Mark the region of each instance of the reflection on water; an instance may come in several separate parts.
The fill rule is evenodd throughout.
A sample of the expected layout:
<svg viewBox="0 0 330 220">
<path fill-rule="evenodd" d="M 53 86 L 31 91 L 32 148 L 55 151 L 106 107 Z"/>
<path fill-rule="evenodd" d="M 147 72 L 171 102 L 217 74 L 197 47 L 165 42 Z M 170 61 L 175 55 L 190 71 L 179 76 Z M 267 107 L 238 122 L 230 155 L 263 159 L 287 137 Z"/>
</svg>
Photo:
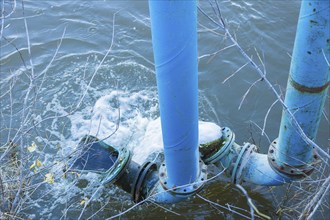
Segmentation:
<svg viewBox="0 0 330 220">
<path fill-rule="evenodd" d="M 21 3 L 17 3 L 14 13 L 2 20 L 1 38 L 0 79 L 1 121 L 0 140 L 1 146 L 12 140 L 22 147 L 24 165 L 29 173 L 32 161 L 38 159 L 42 165 L 36 170 L 40 173 L 31 179 L 37 190 L 29 191 L 30 195 L 19 208 L 24 218 L 43 219 L 76 219 L 81 215 L 82 220 L 94 215 L 95 219 L 109 218 L 133 206 L 129 196 L 114 186 L 99 186 L 97 176 L 91 174 L 81 177 L 78 183 L 71 180 L 78 178 L 72 173 L 64 175 L 67 158 L 75 148 L 80 138 L 88 133 L 100 136 L 107 136 L 120 127 L 115 134 L 106 140 L 114 146 L 131 148 L 140 160 L 155 150 L 153 137 L 159 134 L 154 121 L 159 117 L 150 28 L 150 21 L 147 1 L 24 1 L 24 14 Z M 252 88 L 238 109 L 244 95 L 249 88 L 258 78 L 254 69 L 247 65 L 241 71 L 235 72 L 247 62 L 212 23 L 201 12 L 198 19 L 199 81 L 199 102 L 200 120 L 214 122 L 222 126 L 229 126 L 236 134 L 238 143 L 246 141 L 253 142 L 260 146 L 260 152 L 266 152 L 270 142 L 277 137 L 282 108 L 278 104 L 269 113 L 265 131 L 268 136 L 260 136 L 265 116 L 275 97 L 262 81 Z M 261 59 L 267 70 L 268 77 L 278 90 L 284 92 L 289 68 L 300 2 L 296 1 L 246 1 L 220 1 L 221 11 L 231 31 L 248 54 L 262 66 Z M 144 204 L 123 215 L 124 219 L 158 218 L 183 219 L 238 219 L 245 218 L 227 210 L 250 210 L 244 195 L 221 175 L 222 182 L 211 181 L 199 195 L 213 202 L 207 202 L 196 196 L 185 202 L 161 207 L 154 204 Z M 260 212 L 275 217 L 294 215 L 296 200 L 286 197 L 287 186 L 272 188 L 245 185 Z M 328 122 L 323 117 L 317 143 L 326 148 L 329 135 Z M 54 184 L 42 183 L 45 173 L 52 173 L 55 178 Z M 213 12 L 208 2 L 200 1 L 200 7 L 212 16 Z M 34 142 L 39 146 L 35 152 L 27 152 L 25 148 Z M 11 1 L 4 1 L 4 10 L 10 12 L 13 5 Z M 303 191 L 293 185 L 292 191 L 297 196 Z M 211 173 L 215 174 L 220 171 L 213 167 Z M 90 199 L 90 203 L 85 208 L 84 203 Z M 248 212 L 242 211 L 245 216 L 250 216 Z M 328 100 L 325 108 L 330 109 Z M 149 138 L 144 138 L 146 131 Z M 224 208 L 213 203 L 222 204 Z"/>
</svg>

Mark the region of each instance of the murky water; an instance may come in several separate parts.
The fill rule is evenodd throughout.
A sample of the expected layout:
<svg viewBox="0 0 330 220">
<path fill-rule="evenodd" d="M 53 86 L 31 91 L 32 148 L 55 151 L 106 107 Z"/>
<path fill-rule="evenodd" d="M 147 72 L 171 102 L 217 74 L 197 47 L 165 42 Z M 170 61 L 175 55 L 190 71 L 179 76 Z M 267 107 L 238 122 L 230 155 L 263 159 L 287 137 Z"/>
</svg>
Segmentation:
<svg viewBox="0 0 330 220">
<path fill-rule="evenodd" d="M 46 168 L 33 181 L 38 187 L 25 202 L 21 209 L 24 218 L 43 219 L 69 219 L 86 218 L 102 219 L 111 217 L 133 206 L 129 195 L 114 186 L 99 186 L 96 177 L 91 174 L 77 184 L 71 184 L 72 176 L 64 178 L 62 169 L 68 156 L 83 136 L 88 133 L 104 138 L 116 131 L 106 142 L 117 147 L 127 147 L 135 153 L 135 159 L 141 163 L 151 152 L 159 152 L 158 109 L 156 84 L 153 61 L 148 1 L 30 1 L 24 1 L 24 11 L 19 0 L 14 13 L 4 20 L 1 39 L 0 78 L 1 123 L 0 138 L 1 146 L 11 140 L 23 147 L 28 171 L 32 161 L 38 158 Z M 203 14 L 199 13 L 198 39 L 199 61 L 199 102 L 200 120 L 213 122 L 221 126 L 229 126 L 236 134 L 238 144 L 247 141 L 256 143 L 262 152 L 266 153 L 270 142 L 277 137 L 281 114 L 281 106 L 277 103 L 268 114 L 265 130 L 267 135 L 262 136 L 261 132 L 268 109 L 277 98 L 263 82 L 256 83 L 245 96 L 251 85 L 259 79 L 257 72 L 248 65 L 228 79 L 234 73 L 248 61 L 233 47 L 221 50 L 231 45 Z M 246 51 L 260 66 L 265 65 L 268 79 L 284 95 L 297 23 L 300 1 L 219 1 L 222 13 L 231 32 Z M 161 207 L 155 204 L 144 204 L 123 215 L 121 219 L 239 219 L 244 218 L 225 209 L 205 201 L 197 196 L 185 202 Z M 235 206 L 249 211 L 249 206 L 243 194 L 221 177 L 207 185 L 200 195 L 227 208 L 238 210 Z M 278 206 L 286 188 L 281 186 L 273 189 L 248 185 L 249 194 L 260 211 L 275 218 L 280 216 Z M 328 147 L 329 125 L 324 116 L 321 121 L 317 142 L 321 146 Z M 55 174 L 54 184 L 42 183 L 43 175 L 50 172 Z M 214 13 L 207 1 L 199 1 L 200 7 L 213 17 Z M 13 1 L 1 1 L 7 13 L 12 9 Z M 35 152 L 26 152 L 26 148 L 34 141 L 38 147 Z M 93 200 L 85 209 L 82 203 L 87 198 Z M 319 213 L 316 218 L 325 219 L 324 214 Z M 325 112 L 329 112 L 329 101 L 327 100 Z M 248 217 L 249 212 L 242 212 Z"/>
</svg>

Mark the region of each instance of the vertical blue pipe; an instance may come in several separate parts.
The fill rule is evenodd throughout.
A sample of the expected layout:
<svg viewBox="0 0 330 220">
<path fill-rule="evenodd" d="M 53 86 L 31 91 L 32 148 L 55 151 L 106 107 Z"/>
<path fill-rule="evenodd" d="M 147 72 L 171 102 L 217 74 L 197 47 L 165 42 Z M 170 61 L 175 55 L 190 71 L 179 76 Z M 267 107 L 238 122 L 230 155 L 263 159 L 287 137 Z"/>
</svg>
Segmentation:
<svg viewBox="0 0 330 220">
<path fill-rule="evenodd" d="M 329 62 L 330 44 L 330 32 L 329 28 L 330 10 L 330 1 L 319 1 L 303 0 L 301 7 L 296 36 L 291 64 L 290 74 L 287 86 L 285 102 L 288 108 L 294 115 L 296 119 L 305 133 L 310 139 L 315 140 L 329 84 L 330 73 L 326 58 Z M 289 114 L 284 110 L 282 117 L 279 134 L 277 160 L 280 165 L 287 164 L 290 166 L 298 167 L 313 160 L 313 150 L 301 137 L 292 123 Z"/>
<path fill-rule="evenodd" d="M 184 185 L 195 181 L 199 172 L 198 163 L 199 158 L 198 143 L 198 92 L 197 39 L 197 8 L 196 1 L 172 1 L 168 0 L 160 1 L 149 0 L 149 6 L 151 21 L 152 40 L 153 46 L 160 110 L 166 168 L 169 187 Z"/>
</svg>

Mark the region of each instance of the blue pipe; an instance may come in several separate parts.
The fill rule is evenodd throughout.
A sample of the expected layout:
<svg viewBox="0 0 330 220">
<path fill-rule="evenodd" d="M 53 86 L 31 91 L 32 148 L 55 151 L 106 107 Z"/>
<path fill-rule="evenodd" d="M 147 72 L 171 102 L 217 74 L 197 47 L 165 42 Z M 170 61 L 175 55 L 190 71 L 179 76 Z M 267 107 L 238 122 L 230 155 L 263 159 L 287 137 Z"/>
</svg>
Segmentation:
<svg viewBox="0 0 330 220">
<path fill-rule="evenodd" d="M 287 109 L 283 110 L 279 133 L 279 138 L 273 141 L 268 152 L 268 157 L 256 153 L 252 153 L 246 165 L 242 179 L 246 181 L 262 185 L 277 185 L 297 179 L 305 177 L 311 173 L 314 167 L 314 163 L 318 156 L 314 149 L 303 139 L 287 110 L 292 113 L 304 132 L 311 140 L 315 140 L 329 84 L 330 74 L 330 68 L 328 64 L 330 48 L 330 1 L 319 1 L 303 0 L 301 6 L 290 70 L 285 99 L 285 105 Z"/>
<path fill-rule="evenodd" d="M 268 158 L 266 154 L 262 154 L 255 152 L 253 152 L 249 158 L 249 159 L 245 168 L 245 172 L 241 178 L 245 181 L 251 183 L 259 185 L 268 186 L 273 186 L 282 185 L 284 184 L 293 181 L 289 178 L 281 175 L 272 168 L 268 162 Z"/>
<path fill-rule="evenodd" d="M 314 1 L 308 0 L 302 2 L 298 24 L 291 65 L 290 74 L 288 81 L 285 100 L 285 104 L 289 110 L 293 113 L 297 121 L 307 136 L 313 141 L 316 137 L 329 83 L 330 73 L 326 58 L 329 62 L 330 42 L 330 32 L 329 28 L 330 24 L 330 1 Z M 286 164 L 292 167 L 302 167 L 306 163 L 310 164 L 313 160 L 313 156 L 317 157 L 312 148 L 303 139 L 292 122 L 288 113 L 285 109 L 282 114 L 276 158 L 278 165 L 283 169 Z"/>
<path fill-rule="evenodd" d="M 220 167 L 225 167 L 230 175 L 233 183 L 240 183 L 243 181 L 259 185 L 272 186 L 281 185 L 288 182 L 291 182 L 291 179 L 285 176 L 281 175 L 273 169 L 268 161 L 268 156 L 265 154 L 261 154 L 257 152 L 257 148 L 254 144 L 246 143 L 242 146 L 241 146 L 234 142 L 234 138 L 232 141 L 225 137 L 231 136 L 231 132 L 223 133 L 221 141 L 224 154 L 219 157 Z"/>
<path fill-rule="evenodd" d="M 194 182 L 198 176 L 199 170 L 198 162 L 199 158 L 198 143 L 198 77 L 197 73 L 198 69 L 197 62 L 197 8 L 196 1 L 155 1 L 149 0 L 149 6 L 151 21 L 151 29 L 158 91 L 164 148 L 165 161 L 168 179 L 166 183 L 169 188 Z"/>
<path fill-rule="evenodd" d="M 243 146 L 234 143 L 234 140 L 224 138 L 220 141 L 223 145 L 217 154 L 222 166 L 227 168 L 234 183 L 244 181 L 261 185 L 280 185 L 310 175 L 313 170 L 314 164 L 318 156 L 314 149 L 304 140 L 293 122 L 288 110 L 292 113 L 304 132 L 311 140 L 315 140 L 330 81 L 330 68 L 328 63 L 330 50 L 330 1 L 319 1 L 303 0 L 301 7 L 289 76 L 286 93 L 285 102 L 286 107 L 283 111 L 279 134 L 279 138 L 273 141 L 270 147 L 267 155 L 257 153 L 254 145 L 245 142 Z M 223 133 L 222 137 L 232 137 L 230 129 L 223 128 Z"/>
</svg>

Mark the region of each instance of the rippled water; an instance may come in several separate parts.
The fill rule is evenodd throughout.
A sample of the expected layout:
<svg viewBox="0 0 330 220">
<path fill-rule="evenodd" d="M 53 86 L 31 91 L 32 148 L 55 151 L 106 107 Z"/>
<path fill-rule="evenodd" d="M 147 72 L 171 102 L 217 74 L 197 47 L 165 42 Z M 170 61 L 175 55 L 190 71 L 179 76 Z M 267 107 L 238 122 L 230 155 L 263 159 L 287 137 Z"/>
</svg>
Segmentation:
<svg viewBox="0 0 330 220">
<path fill-rule="evenodd" d="M 92 173 L 84 178 L 89 180 L 76 185 L 61 177 L 65 159 L 76 146 L 81 137 L 88 133 L 102 137 L 106 137 L 120 127 L 106 142 L 117 147 L 125 146 L 133 151 L 138 161 L 143 161 L 148 154 L 160 149 L 154 144 L 159 134 L 157 129 L 159 116 L 151 39 L 150 22 L 147 1 L 24 1 L 24 14 L 20 1 L 12 15 L 4 20 L 1 41 L 0 77 L 1 105 L 1 146 L 11 139 L 26 147 L 34 141 L 39 146 L 30 159 L 39 158 L 44 166 L 50 167 L 44 173 L 50 171 L 56 174 L 54 184 L 41 184 L 26 202 L 22 212 L 27 217 L 38 219 L 77 219 L 81 212 L 84 220 L 96 212 L 95 219 L 108 218 L 132 206 L 129 195 L 112 186 L 102 187 L 95 193 L 98 183 Z M 199 61 L 199 102 L 200 120 L 214 122 L 221 126 L 229 126 L 236 134 L 238 144 L 247 141 L 259 144 L 261 152 L 266 152 L 270 142 L 277 137 L 282 107 L 276 104 L 269 113 L 265 131 L 268 136 L 262 136 L 261 131 L 267 111 L 276 98 L 263 82 L 256 83 L 242 102 L 244 95 L 258 78 L 256 71 L 248 65 L 228 80 L 225 80 L 248 61 L 233 47 L 221 50 L 231 45 L 224 37 L 216 33 L 215 27 L 203 14 L 199 13 L 198 39 Z M 268 78 L 283 95 L 285 90 L 300 5 L 300 1 L 220 1 L 221 10 L 230 30 L 250 56 L 261 65 L 260 58 L 265 66 Z M 142 205 L 123 215 L 123 219 L 157 218 L 162 219 L 241 219 L 239 216 L 194 197 L 185 202 L 165 206 L 166 210 L 154 204 Z M 215 181 L 208 183 L 201 195 L 228 208 L 227 204 L 250 210 L 245 198 L 235 187 L 224 182 Z M 276 218 L 277 204 L 272 193 L 282 196 L 285 187 L 278 187 L 274 192 L 267 187 L 246 186 L 259 210 Z M 322 118 L 317 141 L 320 146 L 328 146 L 329 130 L 327 119 Z M 215 16 L 207 1 L 200 1 L 198 5 L 210 15 Z M 91 203 L 84 211 L 81 202 L 85 198 L 93 198 Z M 10 11 L 13 2 L 4 0 L 6 10 Z M 43 181 L 41 177 L 34 180 L 37 184 Z M 329 101 L 327 100 L 325 113 L 329 110 Z"/>
</svg>

